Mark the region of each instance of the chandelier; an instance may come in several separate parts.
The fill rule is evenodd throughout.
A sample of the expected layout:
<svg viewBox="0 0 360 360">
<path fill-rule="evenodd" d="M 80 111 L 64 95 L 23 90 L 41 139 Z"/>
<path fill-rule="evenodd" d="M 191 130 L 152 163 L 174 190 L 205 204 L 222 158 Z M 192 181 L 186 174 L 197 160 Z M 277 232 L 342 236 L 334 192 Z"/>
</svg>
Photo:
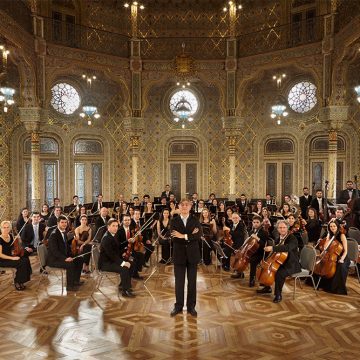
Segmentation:
<svg viewBox="0 0 360 360">
<path fill-rule="evenodd" d="M 14 98 L 15 90 L 5 81 L 4 83 L 0 85 L 0 102 L 3 102 L 3 109 L 5 113 L 8 112 L 8 107 L 14 104 L 15 102 Z M 4 45 L 0 45 L 0 50 L 2 53 L 2 66 L 0 75 L 0 79 L 3 75 L 5 77 L 7 73 L 7 58 L 10 52 L 6 48 Z"/>
<path fill-rule="evenodd" d="M 277 125 L 280 125 L 281 123 L 281 119 L 288 116 L 287 107 L 283 98 L 279 96 L 276 100 L 274 105 L 271 108 L 272 111 L 270 117 L 277 120 Z"/>
<path fill-rule="evenodd" d="M 81 118 L 86 119 L 87 123 L 87 125 L 91 126 L 94 120 L 98 120 L 101 116 L 98 111 L 98 109 L 93 99 L 89 94 L 88 96 L 84 98 L 84 104 L 86 104 L 82 106 L 82 112 L 79 114 Z M 91 86 L 93 81 L 97 79 L 95 75 L 89 75 L 83 74 L 81 78 L 85 79 L 90 93 Z"/>
<path fill-rule="evenodd" d="M 192 107 L 189 101 L 187 101 L 185 97 L 181 97 L 181 98 L 175 106 L 175 110 L 176 116 L 174 117 L 174 121 L 177 122 L 182 122 L 182 128 L 185 128 L 185 125 L 186 121 L 191 122 L 193 121 L 193 117 L 191 116 L 192 112 Z"/>
<path fill-rule="evenodd" d="M 357 100 L 360 104 L 360 85 L 359 85 L 354 88 L 357 94 Z"/>
</svg>

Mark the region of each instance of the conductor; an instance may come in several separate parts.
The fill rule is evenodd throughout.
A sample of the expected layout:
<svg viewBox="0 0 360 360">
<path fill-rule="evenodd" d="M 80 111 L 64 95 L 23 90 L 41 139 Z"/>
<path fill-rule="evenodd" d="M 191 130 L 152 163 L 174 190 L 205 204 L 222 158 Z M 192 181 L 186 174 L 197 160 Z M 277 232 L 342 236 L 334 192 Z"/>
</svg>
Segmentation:
<svg viewBox="0 0 360 360">
<path fill-rule="evenodd" d="M 172 317 L 183 312 L 184 296 L 185 274 L 187 272 L 188 287 L 187 292 L 187 312 L 196 318 L 197 314 L 195 308 L 196 300 L 197 265 L 200 260 L 200 254 L 199 241 L 201 240 L 202 232 L 201 224 L 194 216 L 190 215 L 190 211 L 192 204 L 189 200 L 183 199 L 179 204 L 180 216 L 174 217 L 171 222 L 170 228 L 173 241 L 173 255 L 175 282 L 175 288 L 176 302 L 173 309 L 170 314 Z"/>
</svg>

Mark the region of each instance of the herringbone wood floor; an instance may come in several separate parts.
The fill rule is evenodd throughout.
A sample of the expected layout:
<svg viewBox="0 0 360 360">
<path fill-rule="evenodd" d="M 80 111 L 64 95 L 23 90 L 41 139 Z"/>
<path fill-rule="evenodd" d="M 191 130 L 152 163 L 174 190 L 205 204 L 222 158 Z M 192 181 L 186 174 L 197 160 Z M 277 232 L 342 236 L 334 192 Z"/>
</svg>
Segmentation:
<svg viewBox="0 0 360 360">
<path fill-rule="evenodd" d="M 106 279 L 101 288 L 102 292 L 97 292 L 91 297 L 91 291 L 94 283 L 93 275 L 87 278 L 80 292 L 61 295 L 61 282 L 54 276 L 44 280 L 37 295 L 36 291 L 39 274 L 37 262 L 33 256 L 32 260 L 34 275 L 25 292 L 15 292 L 10 284 L 11 278 L 5 274 L 0 277 L 0 359 L 190 359 L 260 359 L 264 360 L 279 359 L 354 359 L 360 356 L 360 287 L 355 277 L 350 276 L 348 280 L 349 296 L 339 296 L 319 292 L 317 297 L 311 288 L 306 286 L 299 290 L 295 301 L 292 296 L 293 283 L 290 279 L 286 284 L 282 303 L 273 305 L 271 295 L 256 295 L 254 289 L 248 288 L 248 280 L 229 279 L 229 273 L 223 273 L 222 282 L 214 267 L 199 266 L 197 319 L 185 314 L 170 318 L 169 314 L 174 302 L 174 282 L 172 266 L 163 267 L 148 281 L 146 290 L 141 280 L 132 283 L 138 296 L 134 299 L 118 298 L 115 285 Z"/>
</svg>

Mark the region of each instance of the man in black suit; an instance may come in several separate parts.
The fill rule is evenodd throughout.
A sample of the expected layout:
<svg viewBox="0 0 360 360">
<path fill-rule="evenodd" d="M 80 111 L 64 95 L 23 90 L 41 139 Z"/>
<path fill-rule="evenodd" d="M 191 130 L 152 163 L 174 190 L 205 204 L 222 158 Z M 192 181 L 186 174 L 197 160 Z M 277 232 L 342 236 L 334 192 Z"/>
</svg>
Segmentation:
<svg viewBox="0 0 360 360">
<path fill-rule="evenodd" d="M 168 202 L 170 198 L 170 194 L 174 194 L 173 193 L 170 189 L 170 185 L 167 184 L 165 187 L 165 189 L 161 194 L 161 198 L 165 197 Z"/>
<path fill-rule="evenodd" d="M 341 191 L 337 200 L 337 203 L 340 204 L 348 204 L 354 199 L 358 197 L 357 190 L 353 188 L 353 182 L 350 180 L 348 180 L 346 184 L 346 189 L 345 189 Z"/>
<path fill-rule="evenodd" d="M 303 195 L 299 198 L 299 202 L 301 211 L 301 215 L 303 219 L 306 219 L 307 217 L 307 210 L 310 205 L 312 201 L 312 195 L 309 195 L 309 189 L 308 187 L 304 187 L 303 190 Z"/>
<path fill-rule="evenodd" d="M 198 204 L 199 203 L 198 194 L 197 192 L 196 192 L 192 194 L 192 208 L 193 212 L 197 212 Z"/>
<path fill-rule="evenodd" d="M 98 200 L 94 202 L 92 206 L 91 211 L 92 214 L 98 212 L 102 209 L 103 205 L 103 196 L 102 194 L 98 194 L 97 199 Z"/>
<path fill-rule="evenodd" d="M 36 252 L 38 246 L 43 240 L 44 236 L 45 226 L 44 222 L 40 222 L 40 212 L 32 212 L 32 219 L 31 223 L 28 222 L 21 233 L 22 247 L 30 254 Z"/>
<path fill-rule="evenodd" d="M 173 255 L 175 282 L 175 288 L 176 302 L 170 315 L 174 316 L 183 311 L 184 297 L 185 273 L 187 272 L 188 287 L 187 292 L 187 312 L 194 316 L 198 316 L 195 309 L 196 303 L 196 291 L 197 265 L 200 260 L 200 250 L 198 245 L 202 235 L 202 228 L 200 223 L 195 217 L 190 214 L 192 203 L 186 199 L 182 199 L 179 205 L 180 216 L 174 217 L 171 221 L 170 228 L 173 241 Z"/>
<path fill-rule="evenodd" d="M 323 196 L 323 194 L 321 189 L 317 189 L 316 192 L 316 197 L 312 199 L 310 206 L 316 210 L 319 217 L 323 217 L 324 214 L 325 200 L 322 196 Z"/>
<path fill-rule="evenodd" d="M 100 210 L 99 216 L 96 218 L 95 223 L 95 235 L 99 228 L 104 226 L 107 225 L 108 221 L 110 218 L 108 215 L 108 210 L 106 207 L 102 207 Z"/>
<path fill-rule="evenodd" d="M 237 204 L 239 208 L 239 213 L 242 214 L 247 213 L 248 211 L 248 201 L 245 194 L 241 194 L 240 196 L 240 200 Z"/>
<path fill-rule="evenodd" d="M 58 222 L 57 221 L 60 215 L 61 215 L 62 209 L 60 206 L 55 206 L 53 213 L 49 218 L 47 222 L 47 226 L 48 228 L 51 227 L 56 226 Z"/>
<path fill-rule="evenodd" d="M 224 246 L 223 250 L 226 257 L 223 261 L 223 268 L 226 272 L 230 270 L 230 258 L 233 252 L 233 249 L 239 249 L 243 245 L 245 238 L 245 225 L 243 221 L 241 221 L 240 215 L 236 212 L 234 212 L 231 217 L 232 224 L 231 228 L 224 226 L 223 228 L 224 232 L 226 230 L 230 231 L 230 234 L 233 242 L 232 249 L 228 246 Z M 234 278 L 244 278 L 244 274 L 235 272 L 231 277 Z"/>
<path fill-rule="evenodd" d="M 120 250 L 121 246 L 118 238 L 116 235 L 118 231 L 118 223 L 116 219 L 109 219 L 107 226 L 107 231 L 103 237 L 101 241 L 99 262 L 98 266 L 100 270 L 119 273 L 120 274 L 121 282 L 119 286 L 119 290 L 122 290 L 122 295 L 125 297 L 135 297 L 135 295 L 132 291 L 131 286 L 130 269 L 131 265 L 129 261 L 124 259 L 122 255 L 124 253 Z"/>
<path fill-rule="evenodd" d="M 279 234 L 279 238 L 276 246 L 266 246 L 264 249 L 265 252 L 284 252 L 288 253 L 287 257 L 284 263 L 280 266 L 275 275 L 275 286 L 274 290 L 275 296 L 273 300 L 274 303 L 279 303 L 282 299 L 282 289 L 285 282 L 286 278 L 293 274 L 301 271 L 299 260 L 298 247 L 298 242 L 295 236 L 288 231 L 288 223 L 284 220 L 280 220 L 277 224 L 277 230 Z M 256 292 L 261 293 L 271 292 L 271 287 L 266 286 L 262 289 Z"/>
<path fill-rule="evenodd" d="M 54 197 L 54 202 L 53 206 L 49 208 L 50 214 L 52 215 L 54 211 L 54 210 L 56 207 L 60 207 L 62 211 L 62 208 L 60 204 L 60 198 L 56 197 L 55 199 Z"/>
<path fill-rule="evenodd" d="M 71 257 L 71 249 L 67 239 L 66 229 L 68 224 L 68 221 L 66 217 L 62 215 L 60 215 L 57 220 L 57 229 L 51 233 L 50 237 L 49 237 L 47 265 L 66 269 L 67 283 L 67 291 L 76 291 L 83 282 L 80 282 L 81 271 L 83 266 L 83 257 L 74 258 Z"/>
</svg>

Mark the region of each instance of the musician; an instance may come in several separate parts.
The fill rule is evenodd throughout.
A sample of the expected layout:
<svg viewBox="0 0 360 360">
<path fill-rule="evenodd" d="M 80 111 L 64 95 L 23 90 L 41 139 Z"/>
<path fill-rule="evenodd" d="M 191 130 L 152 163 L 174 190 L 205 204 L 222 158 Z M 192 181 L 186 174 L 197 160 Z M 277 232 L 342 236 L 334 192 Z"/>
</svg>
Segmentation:
<svg viewBox="0 0 360 360">
<path fill-rule="evenodd" d="M 184 293 L 185 275 L 186 271 L 188 283 L 186 307 L 187 305 L 187 312 L 194 316 L 198 316 L 195 309 L 196 303 L 196 291 L 197 265 L 200 260 L 200 254 L 198 242 L 201 238 L 202 234 L 201 224 L 194 216 L 190 215 L 191 203 L 188 199 L 182 199 L 179 205 L 181 215 L 171 220 L 171 235 L 173 238 L 173 256 L 174 264 L 175 286 L 176 302 L 170 315 L 174 316 L 182 312 L 184 303 Z"/>
<path fill-rule="evenodd" d="M 124 196 L 123 194 L 119 194 L 118 196 L 118 200 L 114 203 L 113 210 L 113 212 L 118 212 L 117 208 L 119 208 L 119 212 L 122 207 L 124 203 L 126 203 L 125 199 L 124 201 Z"/>
<path fill-rule="evenodd" d="M 171 217 L 169 209 L 164 209 L 158 222 L 157 223 L 157 231 L 159 239 L 159 243 L 161 246 L 161 259 L 159 263 L 165 264 L 169 263 L 169 258 L 170 260 L 172 254 L 170 231 L 170 227 Z"/>
<path fill-rule="evenodd" d="M 272 199 L 271 194 L 266 194 L 264 206 L 267 206 L 272 205 Z"/>
<path fill-rule="evenodd" d="M 23 231 L 21 233 L 22 246 L 28 254 L 36 253 L 38 245 L 43 241 L 44 237 L 45 227 L 46 229 L 45 223 L 40 221 L 40 213 L 33 211 L 31 219 L 32 221 L 27 223 L 24 227 Z"/>
<path fill-rule="evenodd" d="M 209 197 L 206 203 L 208 205 L 212 204 L 212 201 L 216 198 L 215 193 L 211 193 L 210 192 Z"/>
<path fill-rule="evenodd" d="M 120 246 L 120 254 L 125 254 L 126 250 L 130 243 L 134 244 L 135 240 L 134 238 L 135 230 L 134 226 L 131 226 L 131 221 L 130 215 L 126 214 L 123 217 L 122 226 L 120 226 L 116 235 L 118 239 Z M 130 273 L 131 277 L 142 281 L 143 277 L 139 275 L 139 271 L 141 271 L 144 263 L 144 253 L 133 250 L 131 254 L 134 260 L 130 269 Z"/>
<path fill-rule="evenodd" d="M 196 192 L 192 194 L 192 210 L 195 212 L 197 212 L 198 202 L 199 202 L 198 197 L 198 193 Z"/>
<path fill-rule="evenodd" d="M 299 253 L 304 246 L 304 245 L 301 233 L 301 225 L 296 219 L 294 214 L 292 214 L 288 216 L 287 220 L 289 227 L 289 232 L 295 236 L 298 242 L 298 247 Z"/>
<path fill-rule="evenodd" d="M 262 218 L 258 216 L 254 216 L 252 220 L 252 230 L 250 231 L 249 236 L 256 236 L 259 243 L 259 247 L 257 251 L 251 256 L 250 261 L 250 270 L 249 283 L 249 287 L 254 287 L 255 285 L 256 268 L 263 258 L 264 252 L 264 248 L 266 245 L 268 238 L 268 234 L 265 230 L 262 224 Z"/>
<path fill-rule="evenodd" d="M 227 207 L 225 213 L 225 217 L 224 217 L 222 226 L 227 226 L 225 227 L 231 228 L 233 224 L 232 217 L 232 215 L 234 212 L 232 208 L 233 207 Z"/>
<path fill-rule="evenodd" d="M 176 199 L 174 194 L 170 194 L 168 202 L 172 202 L 176 203 Z"/>
<path fill-rule="evenodd" d="M 58 222 L 57 221 L 62 212 L 62 208 L 59 206 L 55 206 L 53 213 L 49 218 L 47 222 L 47 226 L 48 228 L 51 227 L 56 226 Z"/>
<path fill-rule="evenodd" d="M 91 254 L 91 244 L 90 244 L 92 237 L 92 231 L 88 223 L 88 219 L 86 214 L 80 215 L 80 226 L 76 227 L 75 232 L 75 236 L 73 241 L 75 240 L 77 244 L 78 254 L 72 254 L 75 256 L 79 254 L 87 254 L 83 256 L 84 261 L 82 273 L 86 274 L 90 274 L 89 265 Z"/>
<path fill-rule="evenodd" d="M 215 237 L 217 233 L 217 228 L 215 220 L 210 218 L 210 214 L 209 210 L 205 208 L 202 212 L 200 216 L 200 223 L 201 223 L 204 236 L 199 243 L 200 250 L 202 254 L 203 261 L 205 265 L 210 265 L 212 261 L 211 262 L 212 241 Z"/>
<path fill-rule="evenodd" d="M 321 189 L 317 189 L 316 192 L 316 197 L 312 199 L 310 206 L 316 210 L 319 217 L 319 218 L 324 216 L 325 200 L 323 197 L 323 193 Z"/>
<path fill-rule="evenodd" d="M 197 209 L 197 213 L 201 213 L 205 208 L 205 201 L 202 199 L 200 199 L 198 205 Z"/>
<path fill-rule="evenodd" d="M 280 211 L 281 216 L 285 219 L 286 219 L 292 214 L 294 213 L 291 212 L 290 205 L 288 203 L 284 203 Z"/>
<path fill-rule="evenodd" d="M 348 180 L 346 184 L 346 189 L 345 189 L 341 191 L 337 200 L 337 203 L 340 204 L 348 204 L 353 200 L 358 197 L 358 192 L 354 187 L 353 181 L 349 180 Z"/>
<path fill-rule="evenodd" d="M 119 224 L 118 224 L 117 220 L 112 218 L 108 222 L 107 227 L 107 231 L 101 240 L 100 248 L 99 267 L 100 270 L 119 273 L 121 281 L 119 285 L 119 290 L 122 290 L 122 296 L 127 297 L 135 297 L 135 295 L 132 291 L 131 286 L 131 282 L 130 271 L 131 265 L 129 261 L 125 260 L 119 251 L 121 247 L 119 240 L 117 236 Z M 129 223 L 131 219 L 128 217 Z"/>
<path fill-rule="evenodd" d="M 353 205 L 351 211 L 351 213 L 353 217 L 353 223 L 354 227 L 358 228 L 360 231 L 360 197 L 354 200 Z"/>
<path fill-rule="evenodd" d="M 71 257 L 71 249 L 68 243 L 67 238 L 66 229 L 68 225 L 68 220 L 64 215 L 60 215 L 57 219 L 57 226 L 56 230 L 52 232 L 49 238 L 48 250 L 48 254 L 47 265 L 66 269 L 67 285 L 67 291 L 74 291 L 78 290 L 78 287 L 84 283 L 80 280 L 82 265 L 83 267 L 83 258 L 79 257 L 75 258 Z"/>
<path fill-rule="evenodd" d="M 133 205 L 134 209 L 140 209 L 141 204 L 140 201 L 139 197 L 137 196 L 136 195 L 133 199 Z"/>
<path fill-rule="evenodd" d="M 91 213 L 93 214 L 100 211 L 103 206 L 103 196 L 102 194 L 98 194 L 97 199 L 93 204 L 91 209 Z"/>
<path fill-rule="evenodd" d="M 77 209 L 73 211 L 79 211 L 79 209 L 81 205 L 79 199 L 79 198 L 76 194 L 75 196 L 74 194 L 73 199 L 72 205 L 71 203 L 68 207 L 76 208 Z"/>
<path fill-rule="evenodd" d="M 298 243 L 296 237 L 292 234 L 289 233 L 287 221 L 283 220 L 279 220 L 277 224 L 277 230 L 279 234 L 279 238 L 276 242 L 276 246 L 265 246 L 264 249 L 265 252 L 284 252 L 288 253 L 287 257 L 285 261 L 279 268 L 276 273 L 275 278 L 275 288 L 274 290 L 275 296 L 273 300 L 274 303 L 279 303 L 282 299 L 282 289 L 285 282 L 286 277 L 290 276 L 293 274 L 301 271 L 299 260 L 298 249 Z M 262 289 L 257 291 L 259 293 L 264 293 L 271 292 L 271 287 L 266 286 Z"/>
<path fill-rule="evenodd" d="M 307 210 L 311 203 L 312 199 L 312 195 L 309 195 L 309 189 L 308 187 L 304 187 L 303 190 L 303 194 L 299 199 L 299 203 L 301 211 L 301 216 L 304 220 L 307 216 Z"/>
<path fill-rule="evenodd" d="M 0 225 L 1 230 L 0 241 L 0 268 L 5 267 L 16 268 L 16 274 L 14 280 L 14 285 L 16 290 L 21 291 L 25 289 L 24 283 L 29 282 L 32 271 L 29 259 L 27 256 L 13 256 L 14 239 L 10 232 L 12 226 L 10 221 L 2 221 Z"/>
<path fill-rule="evenodd" d="M 321 223 L 318 217 L 317 213 L 315 209 L 310 207 L 307 211 L 307 215 L 306 220 L 302 218 L 302 222 L 305 227 L 308 234 L 308 242 L 314 244 L 316 244 L 320 237 L 321 229 Z"/>
<path fill-rule="evenodd" d="M 86 213 L 87 211 L 85 206 L 81 206 L 80 208 L 79 215 L 76 217 L 75 222 L 75 227 L 79 227 L 81 225 L 81 221 L 80 219 L 82 215 L 86 215 Z"/>
<path fill-rule="evenodd" d="M 285 195 L 284 198 L 284 203 L 286 203 L 290 204 L 292 200 L 291 201 L 291 196 L 289 195 Z"/>
<path fill-rule="evenodd" d="M 170 185 L 168 184 L 166 185 L 165 186 L 165 190 L 162 192 L 160 197 L 163 198 L 165 197 L 167 202 L 168 201 L 170 200 L 170 194 L 174 194 L 173 193 L 170 189 Z"/>
<path fill-rule="evenodd" d="M 143 197 L 143 199 L 140 205 L 143 207 L 144 207 L 146 206 L 149 201 L 150 203 L 150 196 L 147 194 L 146 193 Z"/>
<path fill-rule="evenodd" d="M 230 270 L 230 258 L 233 252 L 233 249 L 237 250 L 243 245 L 245 238 L 245 225 L 243 221 L 242 222 L 240 216 L 237 212 L 233 212 L 231 216 L 232 223 L 231 228 L 226 226 L 222 227 L 224 231 L 229 230 L 233 243 L 232 249 L 225 245 L 224 250 L 223 248 L 225 254 L 227 258 L 223 259 L 223 268 L 226 272 Z M 235 272 L 235 273 L 230 276 L 233 278 L 244 278 L 244 274 Z"/>
<path fill-rule="evenodd" d="M 261 216 L 263 205 L 262 200 L 257 200 L 255 207 L 255 209 L 254 213 L 255 213 L 260 216 Z"/>
<path fill-rule="evenodd" d="M 99 216 L 96 218 L 95 225 L 95 235 L 99 229 L 100 228 L 106 225 L 107 225 L 108 221 L 109 221 L 110 217 L 108 214 L 108 210 L 106 207 L 102 207 L 100 210 Z"/>
<path fill-rule="evenodd" d="M 220 201 L 218 205 L 218 212 L 220 212 L 225 213 L 226 211 L 225 203 L 222 201 Z"/>
<path fill-rule="evenodd" d="M 55 208 L 60 206 L 61 210 L 63 210 L 61 206 L 60 203 L 60 198 L 56 197 L 55 196 L 53 206 L 49 209 L 51 213 L 53 213 Z"/>
<path fill-rule="evenodd" d="M 274 227 L 271 221 L 270 217 L 271 215 L 269 209 L 266 207 L 265 206 L 262 210 L 261 217 L 262 215 L 262 224 L 261 224 L 265 232 L 270 236 L 272 233 L 274 229 Z"/>
<path fill-rule="evenodd" d="M 239 213 L 242 214 L 247 213 L 248 209 L 248 202 L 246 197 L 245 194 L 241 194 L 240 196 L 240 200 L 237 205 L 238 205 L 239 209 Z"/>
<path fill-rule="evenodd" d="M 321 288 L 325 291 L 337 294 L 347 295 L 346 282 L 347 277 L 350 263 L 350 260 L 347 255 L 347 240 L 345 234 L 343 234 L 340 228 L 340 223 L 336 220 L 331 220 L 328 225 L 327 229 L 328 233 L 324 247 L 326 249 L 330 241 L 335 240 L 342 244 L 343 250 L 339 257 L 337 262 L 335 275 L 329 279 L 322 277 L 319 286 Z M 315 279 L 318 276 L 314 275 Z"/>
<path fill-rule="evenodd" d="M 28 221 L 30 216 L 28 208 L 22 208 L 17 220 L 16 225 L 17 232 L 19 232 Z"/>
<path fill-rule="evenodd" d="M 42 208 L 40 214 L 40 221 L 43 222 L 47 222 L 48 218 L 49 220 L 50 215 L 49 208 L 48 204 L 44 203 L 42 206 Z"/>
<path fill-rule="evenodd" d="M 153 218 L 148 225 L 144 230 L 142 233 L 143 235 L 143 240 L 145 248 L 145 253 L 144 263 L 145 268 L 150 266 L 150 258 L 154 250 L 153 241 L 152 243 L 153 234 L 154 226 L 155 228 L 157 222 L 158 216 L 156 218 L 157 213 L 154 214 L 154 212 L 152 208 L 152 202 L 147 202 L 146 207 L 142 216 L 144 218 L 144 222 L 147 222 L 153 214 Z M 145 214 L 150 214 L 146 218 Z"/>
</svg>

